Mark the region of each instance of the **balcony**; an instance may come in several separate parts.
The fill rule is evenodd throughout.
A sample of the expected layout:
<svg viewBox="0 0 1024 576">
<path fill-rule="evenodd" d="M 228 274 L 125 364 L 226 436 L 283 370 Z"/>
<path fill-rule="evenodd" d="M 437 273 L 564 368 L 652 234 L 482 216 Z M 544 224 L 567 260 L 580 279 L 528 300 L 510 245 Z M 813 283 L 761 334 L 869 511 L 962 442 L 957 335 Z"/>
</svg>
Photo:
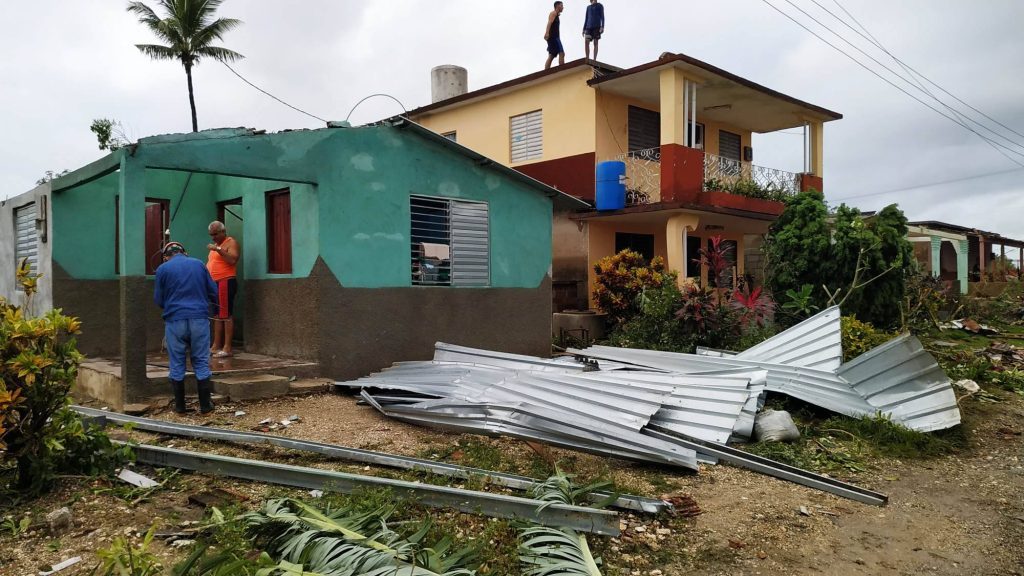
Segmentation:
<svg viewBox="0 0 1024 576">
<path fill-rule="evenodd" d="M 708 153 L 703 153 L 703 171 L 702 192 L 724 192 L 748 198 L 781 202 L 801 191 L 802 175 L 773 168 L 765 167 Z M 662 191 L 661 174 L 661 148 L 657 147 L 621 154 L 614 158 L 626 164 L 626 205 L 656 204 L 661 202 Z"/>
</svg>

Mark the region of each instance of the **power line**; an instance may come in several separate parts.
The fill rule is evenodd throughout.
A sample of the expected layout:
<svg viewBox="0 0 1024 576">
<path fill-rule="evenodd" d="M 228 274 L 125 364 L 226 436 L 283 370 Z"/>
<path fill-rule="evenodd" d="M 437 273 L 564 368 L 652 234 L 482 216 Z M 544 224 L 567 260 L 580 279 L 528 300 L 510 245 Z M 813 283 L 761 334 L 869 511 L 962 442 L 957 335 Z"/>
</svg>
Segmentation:
<svg viewBox="0 0 1024 576">
<path fill-rule="evenodd" d="M 1024 134 L 1003 123 L 971 105 L 950 92 L 893 55 L 887 50 L 875 39 L 875 44 L 884 51 L 897 62 L 905 66 L 929 83 L 968 108 L 1019 137 L 1024 138 Z M 853 15 L 840 4 L 838 0 L 833 0 L 837 6 L 874 40 L 875 38 Z M 817 5 L 827 12 L 832 13 L 826 8 L 820 5 L 816 0 L 811 0 Z M 833 14 L 836 19 L 845 24 L 845 22 Z M 976 121 L 974 122 L 980 125 L 981 124 Z"/>
<path fill-rule="evenodd" d="M 1024 170 L 1023 167 L 1004 170 L 940 181 L 889 190 L 854 195 L 835 198 L 835 200 L 845 200 L 876 196 L 924 188 L 985 178 L 1005 174 L 1017 172 Z"/>
<path fill-rule="evenodd" d="M 282 104 L 296 111 L 325 123 L 325 125 L 328 121 L 320 117 L 298 108 L 286 102 L 254 84 L 245 78 L 224 61 L 220 60 L 221 63 L 226 67 L 235 75 L 245 83 Z"/>
<path fill-rule="evenodd" d="M 864 31 L 862 33 L 816 0 L 810 1 L 842 24 L 879 49 L 887 55 L 901 67 L 911 80 L 903 78 L 906 82 L 911 83 L 957 117 L 958 120 L 970 122 L 1017 147 L 1024 149 L 1024 145 L 955 109 L 937 96 L 922 83 L 919 78 L 927 82 L 969 108 L 1010 131 L 1024 137 L 1012 129 L 963 101 L 893 54 L 859 21 L 847 10 L 840 4 L 839 0 L 833 0 L 838 7 Z M 842 38 L 836 31 L 828 30 L 834 34 Z M 844 39 L 847 43 L 856 48 L 852 43 Z M 814 20 L 823 26 L 820 21 Z"/>
<path fill-rule="evenodd" d="M 1009 151 L 1024 158 L 1024 154 L 1011 149 L 1001 144 L 994 142 L 990 139 L 974 130 L 965 124 L 946 114 L 917 97 L 866 65 L 824 38 L 767 0 L 761 0 L 767 5 L 804 29 L 872 74 L 879 78 L 906 95 L 940 115 L 973 133 L 986 141 L 992 142 Z M 884 68 L 905 81 L 906 79 L 892 71 L 872 57 L 866 54 L 869 58 L 873 60 Z M 1023 168 L 1024 164 L 1003 154 L 1009 159 Z M 792 1 L 786 0 L 788 2 L 792 5 Z M 841 36 L 837 35 L 845 41 Z"/>
</svg>

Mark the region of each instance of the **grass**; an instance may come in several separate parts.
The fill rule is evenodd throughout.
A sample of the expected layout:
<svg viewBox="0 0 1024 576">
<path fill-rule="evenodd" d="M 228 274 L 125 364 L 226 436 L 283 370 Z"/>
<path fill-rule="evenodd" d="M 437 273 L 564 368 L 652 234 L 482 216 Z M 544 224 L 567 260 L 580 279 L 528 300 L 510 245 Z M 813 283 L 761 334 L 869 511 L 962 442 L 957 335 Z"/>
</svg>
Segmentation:
<svg viewBox="0 0 1024 576">
<path fill-rule="evenodd" d="M 772 397 L 766 405 L 777 410 L 788 410 L 801 432 L 801 438 L 793 443 L 775 442 L 759 442 L 747 445 L 745 449 L 749 452 L 791 465 L 820 472 L 858 473 L 866 471 L 874 458 L 923 459 L 939 457 L 967 449 L 969 442 L 963 425 L 951 429 L 927 433 L 915 431 L 895 423 L 882 415 L 858 419 L 824 412 L 802 402 L 787 397 Z"/>
</svg>

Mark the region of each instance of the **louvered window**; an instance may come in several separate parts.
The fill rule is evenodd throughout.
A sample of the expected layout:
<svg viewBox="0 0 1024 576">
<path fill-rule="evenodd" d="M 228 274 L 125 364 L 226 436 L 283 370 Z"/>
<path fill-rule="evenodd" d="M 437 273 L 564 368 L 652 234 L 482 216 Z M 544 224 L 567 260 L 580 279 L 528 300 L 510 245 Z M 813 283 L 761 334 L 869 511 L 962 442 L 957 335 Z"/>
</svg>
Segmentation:
<svg viewBox="0 0 1024 576">
<path fill-rule="evenodd" d="M 628 106 L 628 119 L 627 123 L 628 135 L 628 149 L 630 153 L 645 150 L 656 148 L 660 146 L 660 113 L 635 106 Z"/>
<path fill-rule="evenodd" d="M 412 284 L 424 286 L 475 286 L 484 287 L 489 285 L 489 209 L 486 203 L 421 196 L 411 196 L 411 256 Z"/>
<path fill-rule="evenodd" d="M 542 158 L 543 153 L 542 138 L 542 110 L 538 110 L 510 118 L 511 162 L 515 163 Z"/>
<path fill-rule="evenodd" d="M 36 202 L 14 209 L 15 231 L 15 266 L 21 263 L 22 259 L 28 258 L 33 273 L 38 273 L 38 236 L 36 222 L 38 212 Z"/>
</svg>

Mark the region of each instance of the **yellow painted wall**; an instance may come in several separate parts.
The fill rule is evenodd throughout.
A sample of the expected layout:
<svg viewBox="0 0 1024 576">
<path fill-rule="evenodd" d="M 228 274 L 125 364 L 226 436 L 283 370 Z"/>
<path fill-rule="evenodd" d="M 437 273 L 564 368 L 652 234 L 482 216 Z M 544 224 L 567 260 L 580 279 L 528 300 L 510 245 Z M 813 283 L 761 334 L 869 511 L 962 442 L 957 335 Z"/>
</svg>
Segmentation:
<svg viewBox="0 0 1024 576">
<path fill-rule="evenodd" d="M 593 76 L 590 67 L 581 67 L 578 71 L 531 86 L 520 87 L 509 93 L 487 97 L 482 100 L 454 108 L 413 118 L 413 120 L 438 133 L 456 132 L 457 142 L 479 153 L 507 165 L 513 166 L 510 157 L 510 117 L 537 110 L 542 110 L 543 157 L 522 163 L 526 164 L 593 152 L 595 148 L 595 115 L 594 90 L 587 83 Z"/>
<path fill-rule="evenodd" d="M 664 223 L 634 224 L 619 222 L 590 221 L 587 223 L 589 242 L 588 291 L 590 306 L 594 307 L 593 293 L 596 277 L 593 267 L 600 259 L 614 254 L 615 242 L 615 234 L 619 232 L 643 234 L 652 234 L 655 236 L 654 255 L 667 259 L 667 248 L 666 231 Z M 742 277 L 744 270 L 745 239 L 743 232 L 731 231 L 709 231 L 700 230 L 688 233 L 688 237 L 701 237 L 702 247 L 706 247 L 707 239 L 713 236 L 720 236 L 725 240 L 735 240 L 737 244 L 736 255 L 737 277 Z M 707 268 L 701 270 L 701 285 L 707 285 Z M 687 260 L 699 258 L 699 254 L 685 254 Z M 685 269 L 678 271 L 681 284 L 684 280 Z"/>
</svg>

